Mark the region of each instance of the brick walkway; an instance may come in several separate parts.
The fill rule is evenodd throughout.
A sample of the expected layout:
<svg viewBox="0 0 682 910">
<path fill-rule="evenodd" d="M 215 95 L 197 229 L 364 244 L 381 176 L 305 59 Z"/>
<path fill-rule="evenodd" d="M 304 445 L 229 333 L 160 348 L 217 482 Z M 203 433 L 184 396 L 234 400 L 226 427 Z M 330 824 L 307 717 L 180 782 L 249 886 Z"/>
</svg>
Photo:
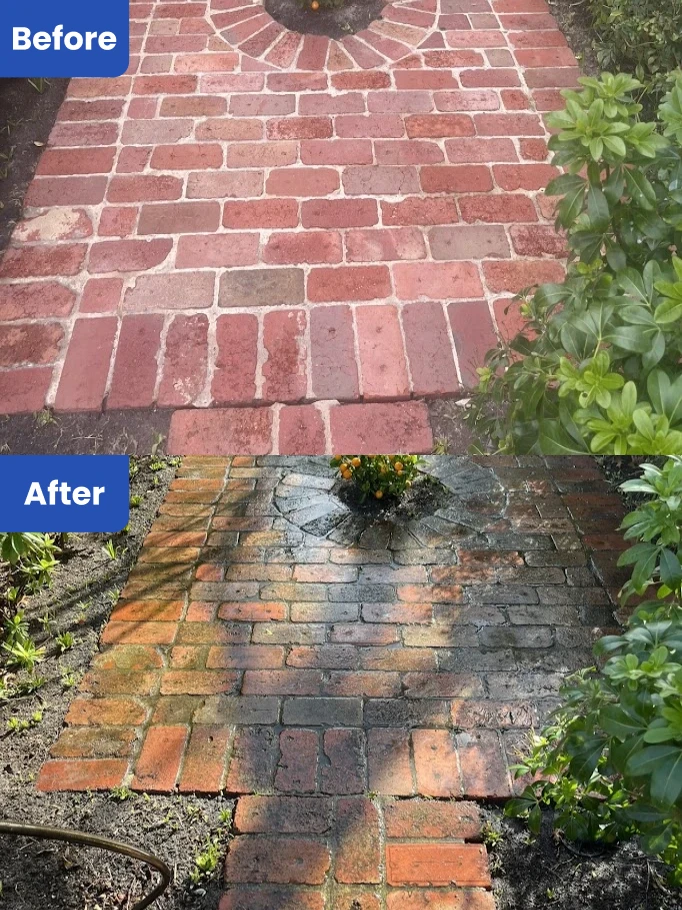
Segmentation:
<svg viewBox="0 0 682 910">
<path fill-rule="evenodd" d="M 0 267 L 0 412 L 137 408 L 202 409 L 173 415 L 171 445 L 182 454 L 323 452 L 345 435 L 378 449 L 367 426 L 396 425 L 389 450 L 424 451 L 429 437 L 424 398 L 453 395 L 470 383 L 496 332 L 514 321 L 503 313 L 510 295 L 531 283 L 561 278 L 562 243 L 550 224 L 551 207 L 539 192 L 550 178 L 543 113 L 559 105 L 558 88 L 576 84 L 577 65 L 543 0 L 406 0 L 390 3 L 370 29 L 339 42 L 287 32 L 251 0 L 131 0 L 132 58 L 129 76 L 73 81 L 26 199 L 27 209 Z M 368 414 L 354 402 L 384 402 Z"/>
<path fill-rule="evenodd" d="M 509 768 L 530 726 L 544 719 L 567 672 L 589 662 L 591 641 L 612 619 L 619 498 L 610 494 L 592 461 L 559 459 L 481 462 L 441 456 L 430 463 L 447 488 L 440 510 L 418 522 L 358 524 L 327 496 L 331 476 L 324 459 L 184 460 L 103 635 L 103 645 L 69 710 L 65 727 L 38 779 L 40 789 L 105 789 L 123 784 L 148 792 L 224 792 L 237 800 L 222 910 L 419 910 L 434 906 L 457 910 L 494 910 L 477 801 L 503 800 L 512 790 Z"/>
</svg>

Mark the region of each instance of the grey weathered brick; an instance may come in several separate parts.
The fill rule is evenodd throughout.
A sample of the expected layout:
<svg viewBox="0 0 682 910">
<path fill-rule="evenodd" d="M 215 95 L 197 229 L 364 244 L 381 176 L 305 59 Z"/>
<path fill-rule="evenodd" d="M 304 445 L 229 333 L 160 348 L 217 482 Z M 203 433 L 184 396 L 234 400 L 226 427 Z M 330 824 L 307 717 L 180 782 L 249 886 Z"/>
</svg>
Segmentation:
<svg viewBox="0 0 682 910">
<path fill-rule="evenodd" d="M 394 588 L 384 584 L 329 584 L 328 589 L 330 602 L 390 602 L 395 596 Z"/>
<path fill-rule="evenodd" d="M 288 698 L 284 700 L 282 716 L 283 723 L 288 725 L 311 726 L 359 726 L 362 722 L 363 705 L 361 698 L 346 698 L 303 697 L 299 698 Z"/>
<path fill-rule="evenodd" d="M 572 567 L 580 567 L 585 565 L 587 561 L 586 554 L 581 550 L 542 550 L 540 551 L 530 551 L 524 555 L 525 562 L 528 566 L 537 567 L 547 566 Z"/>
<path fill-rule="evenodd" d="M 548 626 L 516 626 L 512 627 L 498 626 L 492 626 L 479 630 L 479 639 L 482 646 L 488 648 L 548 648 L 552 646 L 554 639 L 554 634 Z"/>
<path fill-rule="evenodd" d="M 473 604 L 503 604 L 538 603 L 538 593 L 535 587 L 524 585 L 501 584 L 499 585 L 480 585 L 470 586 L 465 589 L 468 601 Z"/>
<path fill-rule="evenodd" d="M 381 726 L 396 727 L 444 727 L 450 725 L 450 716 L 449 701 L 444 699 L 429 699 L 409 700 L 402 699 L 368 699 L 364 705 L 365 727 Z"/>
<path fill-rule="evenodd" d="M 250 725 L 265 724 L 277 724 L 279 717 L 279 700 L 275 697 L 268 696 L 264 697 L 240 695 L 242 696 L 212 696 L 207 698 L 201 708 L 195 713 L 194 722 L 200 724 L 212 724 L 231 725 L 246 724 Z"/>
</svg>

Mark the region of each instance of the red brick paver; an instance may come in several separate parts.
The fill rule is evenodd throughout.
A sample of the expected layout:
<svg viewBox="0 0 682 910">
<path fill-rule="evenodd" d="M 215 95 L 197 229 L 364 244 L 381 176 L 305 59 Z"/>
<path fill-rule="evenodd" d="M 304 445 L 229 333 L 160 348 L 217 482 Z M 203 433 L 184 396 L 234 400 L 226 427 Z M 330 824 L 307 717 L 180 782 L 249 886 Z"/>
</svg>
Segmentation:
<svg viewBox="0 0 682 910">
<path fill-rule="evenodd" d="M 455 910 L 494 910 L 487 856 L 482 842 L 480 801 L 504 801 L 515 787 L 510 770 L 531 728 L 546 719 L 567 672 L 589 663 L 592 638 L 611 623 L 617 577 L 608 529 L 617 524 L 621 506 L 590 461 L 555 459 L 432 459 L 433 470 L 441 477 L 455 470 L 455 499 L 444 513 L 388 529 L 383 521 L 368 526 L 355 540 L 320 527 L 320 506 L 330 482 L 324 459 L 184 459 L 102 637 L 101 646 L 68 712 L 64 728 L 39 776 L 38 789 L 106 789 L 123 784 L 144 792 L 223 793 L 237 801 L 225 872 L 226 892 L 219 910 L 288 908 L 410 910 L 439 906 Z"/>
<path fill-rule="evenodd" d="M 575 84 L 577 65 L 543 0 L 394 0 L 365 32 L 336 41 L 291 33 L 274 23 L 257 0 L 132 0 L 131 69 L 121 78 L 73 80 L 25 201 L 27 207 L 0 268 L 0 413 L 20 412 L 46 405 L 63 411 L 129 408 L 215 409 L 215 423 L 177 412 L 172 421 L 175 450 L 222 454 L 220 424 L 247 452 L 317 452 L 335 447 L 335 433 L 376 450 L 381 443 L 357 430 L 375 423 L 367 402 L 381 403 L 394 423 L 393 403 L 417 398 L 421 414 L 388 449 L 427 450 L 423 398 L 450 395 L 471 384 L 509 296 L 529 284 L 561 278 L 563 245 L 551 232 L 551 208 L 540 192 L 555 171 L 548 163 L 544 112 L 559 106 L 558 88 Z M 255 421 L 229 412 L 245 406 L 264 411 Z M 305 407 L 281 419 L 280 408 Z"/>
</svg>

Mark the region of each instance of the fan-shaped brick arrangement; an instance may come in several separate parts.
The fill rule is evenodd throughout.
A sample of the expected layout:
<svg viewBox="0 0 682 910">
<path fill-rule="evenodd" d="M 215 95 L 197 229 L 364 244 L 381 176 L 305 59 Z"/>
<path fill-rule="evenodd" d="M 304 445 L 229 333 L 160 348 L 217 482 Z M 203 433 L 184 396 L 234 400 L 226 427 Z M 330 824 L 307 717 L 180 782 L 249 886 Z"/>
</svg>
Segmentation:
<svg viewBox="0 0 682 910">
<path fill-rule="evenodd" d="M 413 0 L 386 4 L 380 17 L 366 29 L 337 41 L 321 35 L 305 35 L 290 31 L 273 19 L 258 0 L 212 0 L 210 7 L 210 20 L 224 40 L 232 46 L 274 68 L 332 72 L 374 68 L 402 60 L 412 54 L 415 49 L 437 49 L 446 47 L 440 30 L 462 27 L 458 20 L 465 19 L 461 14 L 442 12 L 441 6 L 449 0 Z"/>
</svg>

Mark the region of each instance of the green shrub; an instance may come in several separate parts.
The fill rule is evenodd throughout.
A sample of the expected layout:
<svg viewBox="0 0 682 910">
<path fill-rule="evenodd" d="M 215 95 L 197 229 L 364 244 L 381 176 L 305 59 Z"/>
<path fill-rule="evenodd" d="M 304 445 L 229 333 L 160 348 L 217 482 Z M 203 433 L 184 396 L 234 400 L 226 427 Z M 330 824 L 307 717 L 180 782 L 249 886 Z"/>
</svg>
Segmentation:
<svg viewBox="0 0 682 910">
<path fill-rule="evenodd" d="M 682 885 L 682 573 L 680 543 L 682 520 L 682 459 L 672 457 L 662 470 L 645 464 L 642 479 L 624 484 L 624 490 L 649 494 L 654 497 L 624 519 L 625 536 L 639 541 L 624 553 L 620 563 L 634 565 L 632 584 L 624 589 L 624 598 L 657 585 L 657 599 L 639 605 L 622 634 L 604 637 L 595 645 L 595 652 L 604 662 L 602 667 L 586 669 L 571 677 L 562 691 L 562 703 L 549 725 L 535 740 L 531 757 L 516 767 L 516 774 L 540 774 L 544 778 L 528 785 L 520 796 L 507 802 L 507 815 L 527 817 L 532 830 L 539 830 L 542 805 L 555 807 L 554 823 L 569 839 L 610 842 L 638 835 L 645 850 L 672 865 L 674 882 Z"/>
<path fill-rule="evenodd" d="M 379 500 L 385 498 L 400 498 L 418 476 L 419 456 L 397 455 L 388 455 L 356 456 L 338 456 L 331 460 L 331 466 L 337 468 L 343 480 L 354 482 L 360 492 L 363 502 L 369 495 Z"/>
<path fill-rule="evenodd" d="M 510 342 L 501 342 L 487 357 L 467 416 L 480 435 L 495 441 L 501 452 L 561 454 L 585 452 L 654 455 L 682 454 L 682 260 L 674 254 L 682 249 L 682 74 L 659 108 L 657 124 L 639 121 L 641 106 L 632 99 L 640 84 L 629 76 L 604 74 L 600 79 L 582 78 L 582 92 L 565 91 L 566 109 L 549 115 L 548 122 L 560 131 L 549 140 L 555 163 L 567 171 L 548 185 L 547 195 L 563 197 L 557 207 L 557 226 L 566 229 L 570 254 L 566 281 L 520 294 L 524 329 Z"/>
<path fill-rule="evenodd" d="M 645 89 L 656 96 L 663 92 L 668 75 L 682 65 L 682 0 L 587 0 L 596 37 L 595 50 L 601 68 L 633 72 L 644 85 Z"/>
</svg>

